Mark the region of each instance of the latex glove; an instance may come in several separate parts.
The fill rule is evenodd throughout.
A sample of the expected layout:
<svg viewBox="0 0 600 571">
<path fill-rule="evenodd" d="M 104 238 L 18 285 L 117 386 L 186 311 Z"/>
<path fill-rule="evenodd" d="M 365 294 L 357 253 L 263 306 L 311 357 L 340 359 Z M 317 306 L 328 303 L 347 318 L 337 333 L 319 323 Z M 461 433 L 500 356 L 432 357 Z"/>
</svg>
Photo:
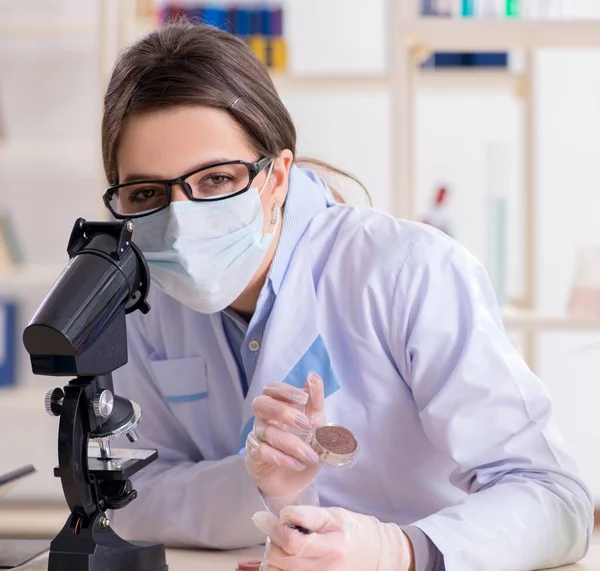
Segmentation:
<svg viewBox="0 0 600 571">
<path fill-rule="evenodd" d="M 313 482 L 321 469 L 318 456 L 306 441 L 311 430 L 324 423 L 324 389 L 322 380 L 318 375 L 310 373 L 303 390 L 284 383 L 270 383 L 266 385 L 261 396 L 255 399 L 253 406 L 255 417 L 254 427 L 246 441 L 246 466 L 264 497 L 277 499 L 281 507 L 294 503 Z"/>
<path fill-rule="evenodd" d="M 309 506 L 289 506 L 281 511 L 279 518 L 268 512 L 258 512 L 253 518 L 256 526 L 270 538 L 266 549 L 262 571 L 414 571 L 412 545 L 406 536 L 396 524 L 383 523 L 374 517 L 359 514 L 340 508 L 320 508 Z M 291 524 L 312 530 L 311 534 L 307 535 L 291 528 Z"/>
</svg>

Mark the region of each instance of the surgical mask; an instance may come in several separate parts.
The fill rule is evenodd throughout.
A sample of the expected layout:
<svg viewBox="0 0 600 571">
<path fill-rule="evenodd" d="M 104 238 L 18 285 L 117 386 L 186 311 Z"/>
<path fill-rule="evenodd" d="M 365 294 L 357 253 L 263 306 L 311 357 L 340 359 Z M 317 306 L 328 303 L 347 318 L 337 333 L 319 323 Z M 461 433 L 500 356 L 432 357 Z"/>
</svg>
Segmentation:
<svg viewBox="0 0 600 571">
<path fill-rule="evenodd" d="M 224 200 L 212 202 L 176 201 L 171 203 L 168 208 L 153 215 L 136 220 L 133 238 L 147 259 L 153 283 L 161 290 L 190 308 L 205 314 L 215 313 L 228 307 L 243 291 L 259 268 L 273 239 L 279 216 L 279 207 L 275 206 L 277 214 L 273 219 L 274 227 L 270 234 L 262 234 L 263 211 L 260 195 L 269 180 L 273 167 L 272 163 L 262 189 L 252 188 L 243 194 Z"/>
</svg>

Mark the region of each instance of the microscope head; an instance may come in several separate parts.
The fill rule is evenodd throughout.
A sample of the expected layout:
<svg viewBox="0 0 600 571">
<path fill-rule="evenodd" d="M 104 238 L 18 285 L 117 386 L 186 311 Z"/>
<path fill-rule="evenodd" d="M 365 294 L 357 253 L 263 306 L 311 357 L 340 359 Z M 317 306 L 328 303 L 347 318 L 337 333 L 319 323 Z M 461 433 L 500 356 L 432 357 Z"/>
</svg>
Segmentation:
<svg viewBox="0 0 600 571">
<path fill-rule="evenodd" d="M 150 281 L 147 263 L 138 248 L 131 241 L 133 222 L 129 220 L 113 222 L 87 222 L 83 219 L 78 219 L 72 231 L 67 250 L 71 259 L 52 287 L 24 332 L 23 341 L 30 358 L 34 374 L 56 376 L 94 376 L 108 374 L 127 363 L 127 349 L 125 315 L 137 309 L 145 313 L 150 309 L 146 301 Z"/>
</svg>

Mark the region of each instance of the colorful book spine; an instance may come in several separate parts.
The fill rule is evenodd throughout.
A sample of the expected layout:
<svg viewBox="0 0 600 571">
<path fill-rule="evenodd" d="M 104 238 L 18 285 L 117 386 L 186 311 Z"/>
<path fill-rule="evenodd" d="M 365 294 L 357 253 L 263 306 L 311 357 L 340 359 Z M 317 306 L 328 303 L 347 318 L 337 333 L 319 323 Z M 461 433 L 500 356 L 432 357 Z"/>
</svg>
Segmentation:
<svg viewBox="0 0 600 571">
<path fill-rule="evenodd" d="M 174 2 L 163 7 L 160 16 L 160 20 L 163 24 L 180 16 L 186 17 L 192 21 L 205 23 L 217 27 L 237 36 L 246 42 L 258 58 L 262 62 L 274 71 L 283 72 L 287 69 L 287 48 L 283 30 L 283 8 L 278 0 L 239 0 L 235 2 L 212 2 L 205 4 L 188 4 L 184 5 Z"/>
<path fill-rule="evenodd" d="M 248 40 L 248 44 L 254 53 L 263 64 L 268 65 L 269 51 L 269 27 L 264 20 L 263 9 L 254 9 L 250 11 L 250 32 Z"/>
<path fill-rule="evenodd" d="M 271 10 L 271 29 L 269 65 L 273 71 L 279 72 L 283 72 L 287 70 L 287 46 L 284 35 L 284 16 L 282 7 L 278 6 Z"/>
</svg>

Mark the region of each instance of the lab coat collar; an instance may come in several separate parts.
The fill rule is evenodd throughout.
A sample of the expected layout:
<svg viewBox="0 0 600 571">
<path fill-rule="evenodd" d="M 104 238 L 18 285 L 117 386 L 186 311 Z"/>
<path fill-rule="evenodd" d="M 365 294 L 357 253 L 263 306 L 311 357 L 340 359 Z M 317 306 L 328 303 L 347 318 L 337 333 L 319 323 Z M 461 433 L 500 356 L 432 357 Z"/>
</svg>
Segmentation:
<svg viewBox="0 0 600 571">
<path fill-rule="evenodd" d="M 269 274 L 268 279 L 271 283 L 274 293 L 278 295 L 282 283 L 289 266 L 292 256 L 297 245 L 313 217 L 328 207 L 334 204 L 333 196 L 325 183 L 313 170 L 303 169 L 293 165 L 290 172 L 288 192 L 284 207 L 281 235 Z"/>
<path fill-rule="evenodd" d="M 246 439 L 253 426 L 254 421 L 252 408 L 253 400 L 262 394 L 265 385 L 272 381 L 281 381 L 303 389 L 309 372 L 315 372 L 323 378 L 326 398 L 337 391 L 340 387 L 323 338 L 320 333 L 317 317 L 319 313 L 309 252 L 310 244 L 306 237 L 297 244 L 286 275 L 283 281 L 265 330 L 261 351 L 256 368 L 243 408 L 242 430 L 239 446 L 240 452 L 244 451 Z"/>
</svg>

